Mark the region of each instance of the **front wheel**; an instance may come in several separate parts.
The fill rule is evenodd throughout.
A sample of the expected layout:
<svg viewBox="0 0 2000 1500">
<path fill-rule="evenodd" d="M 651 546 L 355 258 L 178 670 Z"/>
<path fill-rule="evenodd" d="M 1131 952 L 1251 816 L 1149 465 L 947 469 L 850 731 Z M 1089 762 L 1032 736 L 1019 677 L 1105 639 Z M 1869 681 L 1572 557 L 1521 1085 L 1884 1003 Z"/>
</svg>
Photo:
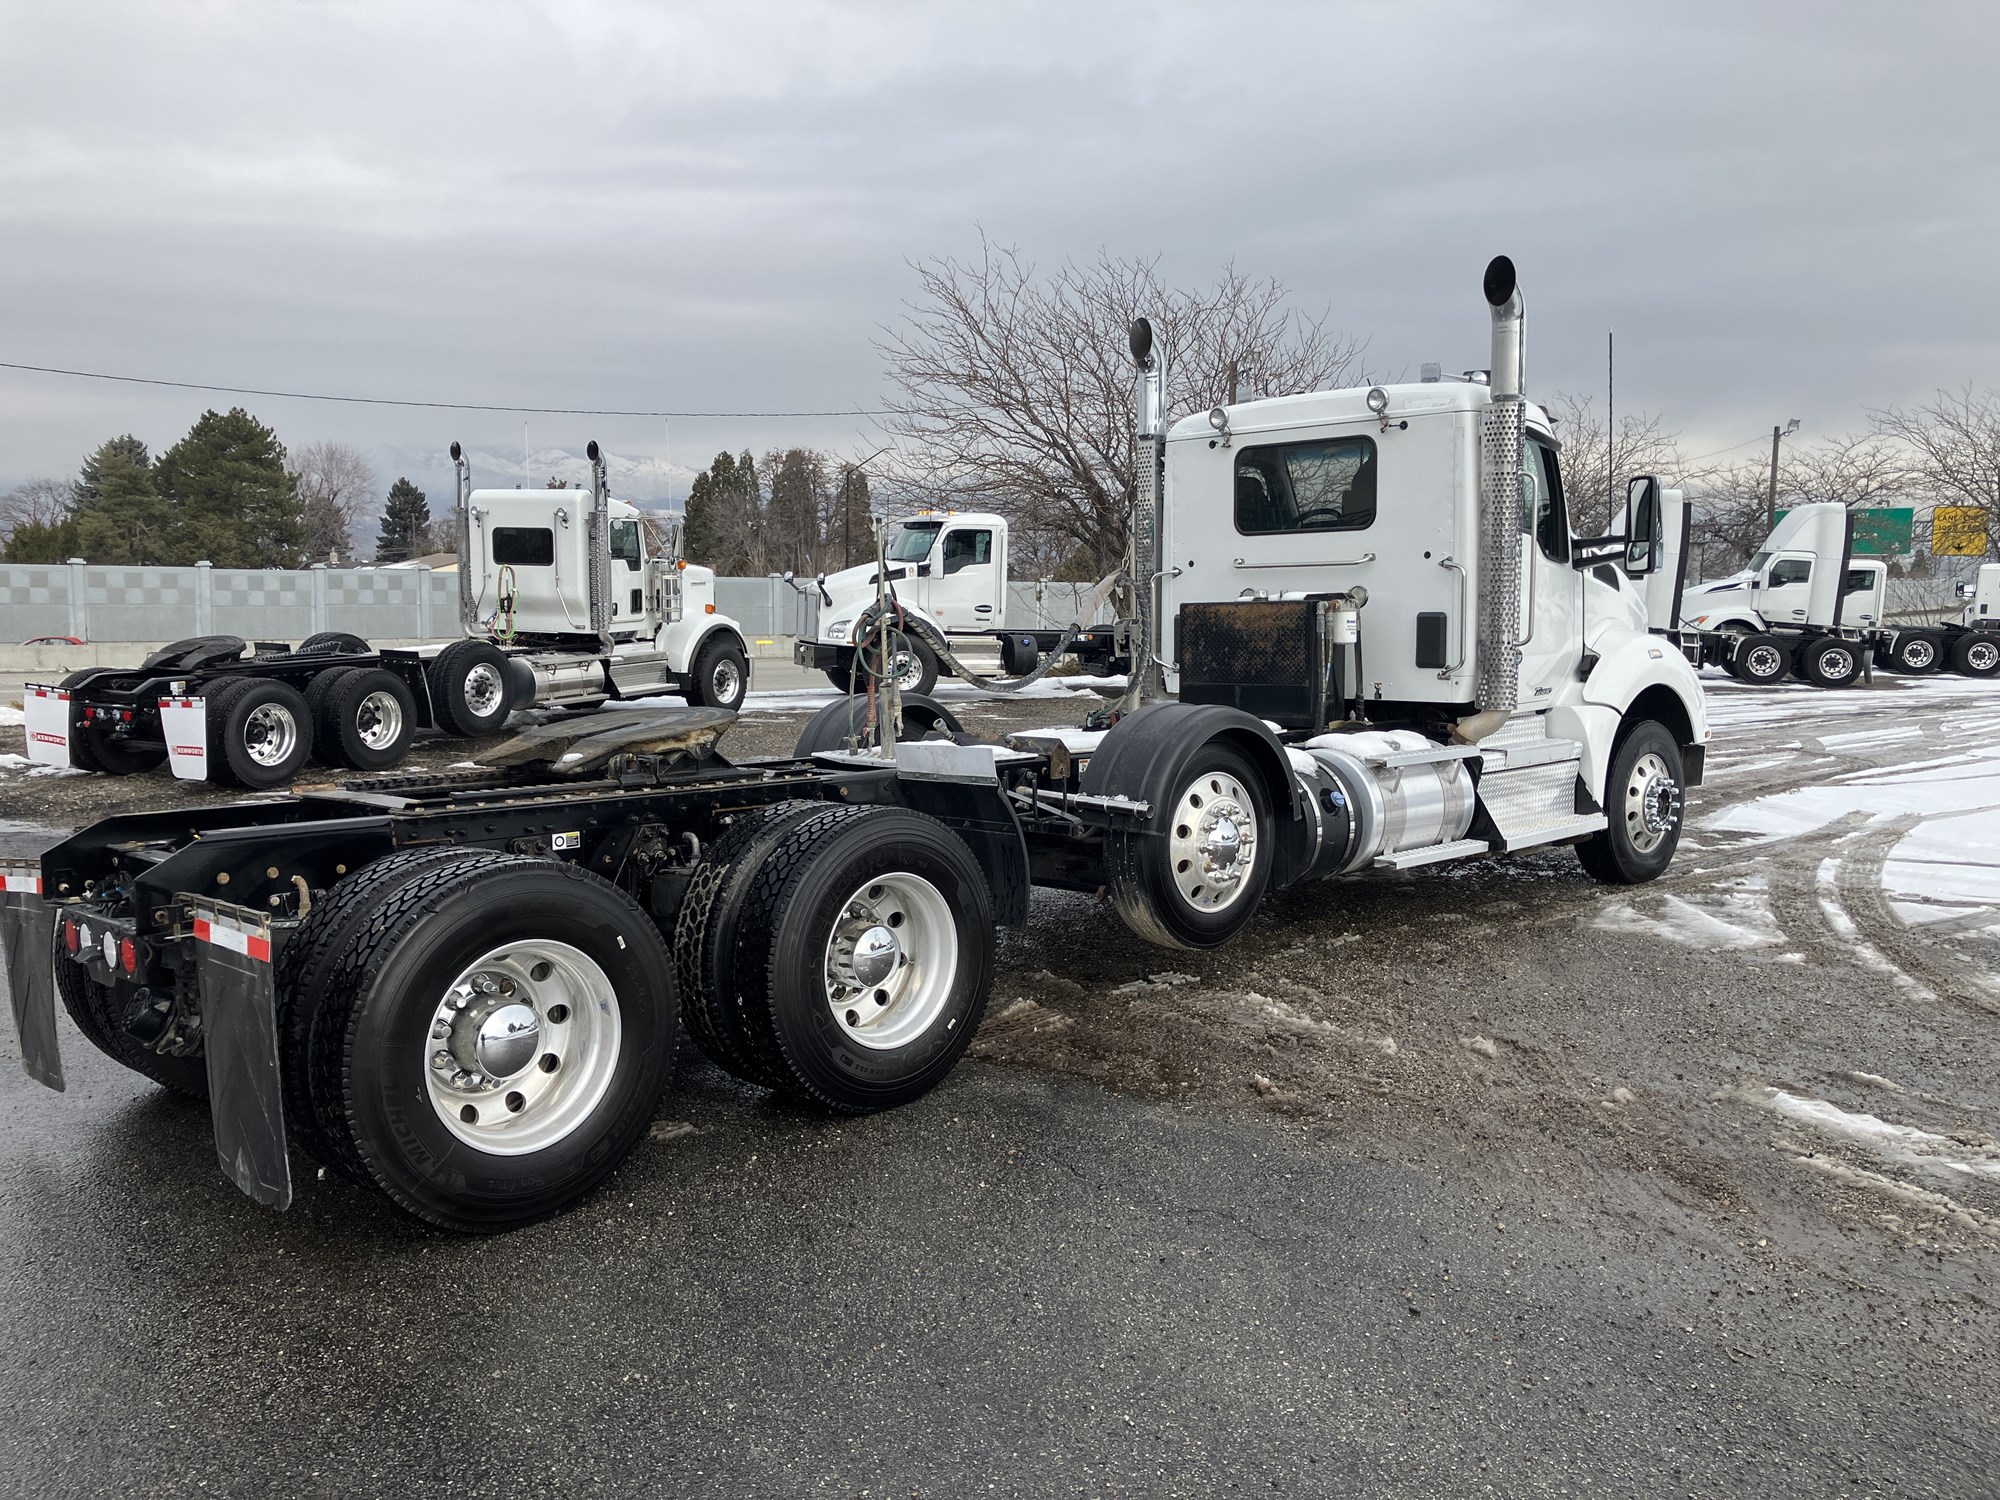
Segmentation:
<svg viewBox="0 0 2000 1500">
<path fill-rule="evenodd" d="M 1236 936 L 1253 916 L 1269 883 L 1276 830 L 1265 786 L 1253 765 L 1236 749 L 1212 740 L 1200 748 L 1172 781 L 1167 796 L 1168 820 L 1161 830 L 1114 829 L 1105 836 L 1106 881 L 1113 905 L 1135 934 L 1165 946 L 1194 949 L 1216 948 Z"/>
<path fill-rule="evenodd" d="M 1953 670 L 1963 675 L 1979 678 L 1990 678 L 2000 673 L 2000 636 L 1981 633 L 1969 633 L 1960 637 L 1953 646 L 1951 657 Z"/>
<path fill-rule="evenodd" d="M 694 706 L 721 709 L 733 712 L 740 708 L 747 694 L 749 678 L 748 660 L 743 648 L 724 631 L 719 630 L 703 643 L 697 652 L 689 676 L 687 699 Z"/>
<path fill-rule="evenodd" d="M 1677 848 L 1684 817 L 1684 771 L 1680 748 L 1669 731 L 1656 721 L 1641 721 L 1628 732 L 1615 749 L 1606 783 L 1604 806 L 1608 827 L 1577 846 L 1579 859 L 1587 873 L 1603 883 L 1631 885 L 1651 881 L 1666 870 Z"/>
</svg>

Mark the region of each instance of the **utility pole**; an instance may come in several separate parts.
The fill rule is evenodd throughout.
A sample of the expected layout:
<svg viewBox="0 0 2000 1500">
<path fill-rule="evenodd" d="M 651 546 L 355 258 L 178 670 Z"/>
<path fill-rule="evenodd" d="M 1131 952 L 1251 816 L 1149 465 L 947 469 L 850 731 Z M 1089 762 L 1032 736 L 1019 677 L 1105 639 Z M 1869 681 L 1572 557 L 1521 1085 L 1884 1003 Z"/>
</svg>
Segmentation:
<svg viewBox="0 0 2000 1500">
<path fill-rule="evenodd" d="M 1773 426 L 1772 445 L 1767 500 L 1766 530 L 1774 529 L 1776 524 L 1776 496 L 1781 439 L 1797 431 L 1800 425 L 1798 419 L 1789 419 L 1785 427 Z"/>
</svg>

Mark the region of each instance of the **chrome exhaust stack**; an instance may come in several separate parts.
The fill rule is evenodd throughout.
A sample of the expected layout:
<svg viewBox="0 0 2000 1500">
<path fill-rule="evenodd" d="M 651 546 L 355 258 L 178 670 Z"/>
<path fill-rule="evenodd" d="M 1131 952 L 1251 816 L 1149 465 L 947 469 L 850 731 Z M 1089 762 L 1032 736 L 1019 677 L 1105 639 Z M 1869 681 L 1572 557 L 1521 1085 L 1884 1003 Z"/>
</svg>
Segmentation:
<svg viewBox="0 0 2000 1500">
<path fill-rule="evenodd" d="M 588 569 L 590 626 L 598 638 L 600 650 L 607 656 L 612 652 L 609 553 L 609 499 L 605 461 L 596 440 L 587 443 L 587 454 L 591 467 L 591 505 L 586 524 L 586 536 L 589 560 Z"/>
<path fill-rule="evenodd" d="M 1478 670 L 1476 692 L 1479 710 L 1477 732 L 1462 734 L 1473 740 L 1493 731 L 1518 705 L 1520 660 L 1521 532 L 1522 461 L 1525 436 L 1524 367 L 1525 335 L 1524 305 L 1510 258 L 1499 255 L 1486 268 L 1483 287 L 1492 317 L 1490 403 L 1484 412 L 1481 436 L 1477 618 Z M 1474 729 L 1471 720 L 1460 731 Z"/>
<path fill-rule="evenodd" d="M 464 456 L 460 443 L 454 440 L 450 445 L 450 454 L 455 470 L 456 505 L 456 526 L 458 545 L 459 622 L 462 632 L 471 633 L 477 628 L 477 590 L 475 586 L 474 567 L 478 567 L 482 584 L 485 569 L 482 554 L 474 548 L 474 518 L 470 502 L 471 486 L 469 463 Z"/>
<path fill-rule="evenodd" d="M 1165 437 L 1168 424 L 1165 393 L 1165 352 L 1156 348 L 1151 321 L 1140 316 L 1127 329 L 1130 352 L 1139 372 L 1134 395 L 1135 447 L 1135 480 L 1129 551 L 1131 675 L 1118 707 L 1121 715 L 1160 698 L 1163 691 L 1159 663 L 1163 641 L 1157 613 L 1161 572 L 1160 537 Z"/>
</svg>

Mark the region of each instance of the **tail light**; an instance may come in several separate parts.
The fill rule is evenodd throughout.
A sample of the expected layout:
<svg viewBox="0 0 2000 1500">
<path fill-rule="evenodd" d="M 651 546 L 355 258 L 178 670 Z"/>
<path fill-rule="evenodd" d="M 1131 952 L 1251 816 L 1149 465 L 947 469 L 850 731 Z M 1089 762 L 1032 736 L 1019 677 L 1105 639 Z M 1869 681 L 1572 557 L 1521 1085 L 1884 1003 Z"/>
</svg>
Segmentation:
<svg viewBox="0 0 2000 1500">
<path fill-rule="evenodd" d="M 119 963 L 123 971 L 128 977 L 136 975 L 138 960 L 136 945 L 132 938 L 126 937 L 120 940 L 118 947 Z"/>
<path fill-rule="evenodd" d="M 65 946 L 68 952 L 73 955 L 77 954 L 80 949 L 80 935 L 78 927 L 75 922 L 65 919 L 63 925 Z"/>
</svg>

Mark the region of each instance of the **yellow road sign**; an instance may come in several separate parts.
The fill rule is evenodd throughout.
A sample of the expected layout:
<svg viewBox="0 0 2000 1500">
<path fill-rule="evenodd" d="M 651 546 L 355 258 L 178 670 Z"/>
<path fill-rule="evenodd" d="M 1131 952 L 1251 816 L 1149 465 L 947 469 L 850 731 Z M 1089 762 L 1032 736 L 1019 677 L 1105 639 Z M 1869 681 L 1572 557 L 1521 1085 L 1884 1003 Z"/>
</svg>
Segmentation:
<svg viewBox="0 0 2000 1500">
<path fill-rule="evenodd" d="M 1981 507 L 1963 506 L 1939 506 L 1933 513 L 1931 552 L 1936 556 L 1984 557 L 1988 549 L 1988 512 Z"/>
</svg>

